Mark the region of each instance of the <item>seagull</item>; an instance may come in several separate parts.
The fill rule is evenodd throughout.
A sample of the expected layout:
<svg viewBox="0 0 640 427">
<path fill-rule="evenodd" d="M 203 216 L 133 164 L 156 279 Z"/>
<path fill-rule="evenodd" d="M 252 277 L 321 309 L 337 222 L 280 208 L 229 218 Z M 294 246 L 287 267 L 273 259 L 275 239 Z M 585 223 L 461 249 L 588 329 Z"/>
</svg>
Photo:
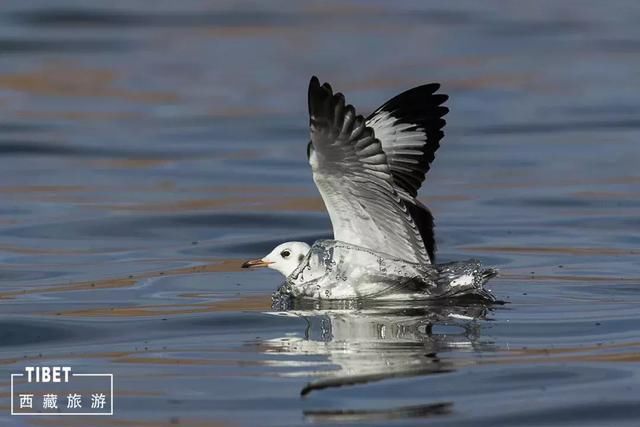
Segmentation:
<svg viewBox="0 0 640 427">
<path fill-rule="evenodd" d="M 356 112 L 354 107 L 346 102 L 343 93 L 334 93 L 330 83 L 321 84 L 314 75 L 309 83 L 308 96 L 310 140 L 307 146 L 307 156 L 315 182 L 331 219 L 334 240 L 318 240 L 312 247 L 304 242 L 287 242 L 279 245 L 263 258 L 244 262 L 243 268 L 267 267 L 283 274 L 288 279 L 282 290 L 290 295 L 323 299 L 376 298 L 404 298 L 419 299 L 436 295 L 450 295 L 468 289 L 482 291 L 482 285 L 495 274 L 495 269 L 482 270 L 478 261 L 435 265 L 434 218 L 429 209 L 417 199 L 417 195 L 443 138 L 448 96 L 438 92 L 440 84 L 432 83 L 414 87 L 390 99 L 366 118 Z"/>
</svg>

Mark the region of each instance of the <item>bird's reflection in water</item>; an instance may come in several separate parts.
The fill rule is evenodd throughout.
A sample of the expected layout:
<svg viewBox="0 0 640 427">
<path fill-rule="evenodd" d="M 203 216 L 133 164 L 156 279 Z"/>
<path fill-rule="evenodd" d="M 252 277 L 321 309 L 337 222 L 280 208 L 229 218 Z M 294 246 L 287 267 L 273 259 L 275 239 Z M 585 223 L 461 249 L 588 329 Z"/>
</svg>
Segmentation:
<svg viewBox="0 0 640 427">
<path fill-rule="evenodd" d="M 486 319 L 491 307 L 488 302 L 467 300 L 426 305 L 376 305 L 354 302 L 336 302 L 327 305 L 316 302 L 276 301 L 274 315 L 297 316 L 305 319 L 307 326 L 303 334 L 269 340 L 264 343 L 267 352 L 291 355 L 326 356 L 334 369 L 329 371 L 303 371 L 302 375 L 313 375 L 317 377 L 300 391 L 303 396 L 321 389 L 368 383 L 391 378 L 430 375 L 451 372 L 461 366 L 472 362 L 460 357 L 445 357 L 441 355 L 454 350 L 458 353 L 492 349 L 492 343 L 480 340 L 481 321 Z M 347 409 L 315 410 L 304 412 L 310 418 L 340 420 L 421 417 L 450 413 L 451 402 L 430 402 L 424 405 L 369 410 Z"/>
</svg>

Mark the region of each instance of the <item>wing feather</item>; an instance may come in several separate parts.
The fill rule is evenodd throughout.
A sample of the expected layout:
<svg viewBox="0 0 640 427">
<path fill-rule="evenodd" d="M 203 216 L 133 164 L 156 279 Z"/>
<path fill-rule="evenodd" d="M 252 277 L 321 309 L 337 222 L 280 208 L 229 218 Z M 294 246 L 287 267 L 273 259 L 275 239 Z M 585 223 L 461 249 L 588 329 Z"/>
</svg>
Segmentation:
<svg viewBox="0 0 640 427">
<path fill-rule="evenodd" d="M 442 130 L 447 122 L 442 117 L 448 113 L 448 108 L 441 105 L 448 99 L 447 95 L 436 93 L 440 86 L 437 82 L 413 88 L 398 95 L 386 102 L 367 118 L 366 124 L 374 130 L 376 137 L 380 140 L 387 158 L 395 183 L 405 191 L 415 198 L 429 169 L 444 134 Z"/>
<path fill-rule="evenodd" d="M 429 209 L 416 199 L 417 193 L 422 184 L 439 147 L 446 121 L 442 118 L 448 113 L 448 108 L 441 105 L 448 99 L 447 95 L 435 93 L 441 85 L 433 83 L 416 87 L 400 94 L 386 102 L 367 118 L 367 125 L 372 127 L 383 148 L 397 192 L 401 195 L 412 218 L 420 230 L 421 236 L 430 258 L 434 263 L 435 251 L 434 224 L 433 217 Z"/>
<path fill-rule="evenodd" d="M 314 179 L 324 201 L 332 221 L 335 239 L 367 248 L 409 261 L 424 263 L 430 263 L 429 254 L 423 242 L 419 226 L 414 220 L 399 191 L 381 141 L 376 136 L 374 131 L 363 117 L 357 114 L 352 105 L 345 105 L 345 98 L 341 93 L 334 94 L 329 84 L 320 85 L 318 78 L 312 77 L 309 88 L 309 105 L 311 144 L 309 148 L 309 160 L 312 167 Z"/>
</svg>

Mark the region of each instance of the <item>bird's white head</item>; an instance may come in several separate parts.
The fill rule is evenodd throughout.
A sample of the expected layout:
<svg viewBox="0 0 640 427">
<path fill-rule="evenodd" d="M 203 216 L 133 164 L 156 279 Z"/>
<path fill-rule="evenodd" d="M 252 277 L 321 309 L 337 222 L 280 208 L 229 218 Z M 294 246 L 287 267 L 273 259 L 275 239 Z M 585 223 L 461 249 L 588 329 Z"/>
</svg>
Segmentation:
<svg viewBox="0 0 640 427">
<path fill-rule="evenodd" d="M 297 268 L 309 251 L 310 247 L 307 243 L 301 242 L 287 242 L 279 245 L 275 248 L 267 255 L 261 259 L 251 260 L 242 264 L 242 268 L 248 268 L 267 267 L 275 270 L 287 277 Z"/>
</svg>

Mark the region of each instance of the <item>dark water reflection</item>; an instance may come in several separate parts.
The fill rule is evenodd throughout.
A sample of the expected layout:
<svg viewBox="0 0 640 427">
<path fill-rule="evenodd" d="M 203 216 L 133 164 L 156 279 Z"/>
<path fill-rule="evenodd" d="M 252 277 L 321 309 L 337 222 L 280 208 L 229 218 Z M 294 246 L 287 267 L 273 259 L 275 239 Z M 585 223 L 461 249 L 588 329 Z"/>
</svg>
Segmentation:
<svg viewBox="0 0 640 427">
<path fill-rule="evenodd" d="M 326 356 L 329 363 L 335 366 L 329 377 L 310 382 L 300 392 L 304 396 L 315 390 L 369 383 L 398 377 L 425 375 L 451 372 L 455 367 L 455 363 L 443 363 L 438 356 L 440 352 L 453 349 L 489 350 L 491 345 L 479 341 L 480 327 L 477 322 L 484 319 L 488 308 L 484 306 L 456 306 L 437 305 L 431 306 L 372 308 L 349 308 L 338 310 L 289 310 L 285 312 L 274 312 L 273 315 L 299 316 L 308 324 L 303 337 L 281 337 L 265 342 L 267 352 L 291 355 L 301 354 Z"/>
<path fill-rule="evenodd" d="M 636 426 L 639 414 L 640 310 L 640 172 L 639 75 L 640 9 L 635 2 L 551 1 L 511 4 L 500 2 L 214 2 L 206 0 L 117 2 L 3 1 L 0 19 L 0 375 L 3 425 L 265 425 L 274 426 L 358 422 L 364 425 L 521 426 Z M 447 134 L 421 195 L 436 215 L 440 262 L 477 258 L 503 272 L 490 286 L 505 305 L 426 307 L 297 307 L 283 314 L 272 310 L 270 295 L 281 279 L 270 271 L 241 272 L 240 261 L 262 255 L 282 241 L 328 238 L 329 223 L 306 164 L 306 86 L 312 73 L 332 83 L 365 113 L 404 88 L 439 80 L 450 98 Z M 117 399 L 113 418 L 9 417 L 9 375 L 29 364 L 66 364 L 82 372 L 114 372 Z"/>
</svg>

